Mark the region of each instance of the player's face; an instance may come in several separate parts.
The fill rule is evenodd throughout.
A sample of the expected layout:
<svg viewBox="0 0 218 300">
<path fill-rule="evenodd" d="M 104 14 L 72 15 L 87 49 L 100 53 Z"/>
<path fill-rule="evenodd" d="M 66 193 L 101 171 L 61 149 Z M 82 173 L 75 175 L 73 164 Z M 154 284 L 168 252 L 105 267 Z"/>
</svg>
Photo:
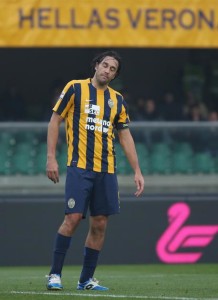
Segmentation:
<svg viewBox="0 0 218 300">
<path fill-rule="evenodd" d="M 96 80 L 97 80 L 99 85 L 105 85 L 109 84 L 109 82 L 115 78 L 118 68 L 119 64 L 117 60 L 112 57 L 108 56 L 107 56 L 98 64 L 96 64 L 96 69 L 95 67 L 96 72 L 95 74 Z"/>
</svg>

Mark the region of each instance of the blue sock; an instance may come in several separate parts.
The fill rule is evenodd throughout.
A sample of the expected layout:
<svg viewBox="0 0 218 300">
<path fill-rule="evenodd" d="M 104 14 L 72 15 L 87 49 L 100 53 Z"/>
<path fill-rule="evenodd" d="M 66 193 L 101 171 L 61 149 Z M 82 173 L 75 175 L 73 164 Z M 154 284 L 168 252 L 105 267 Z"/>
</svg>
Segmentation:
<svg viewBox="0 0 218 300">
<path fill-rule="evenodd" d="M 54 249 L 53 254 L 52 265 L 51 269 L 50 274 L 59 274 L 61 275 L 62 270 L 66 253 L 70 245 L 71 241 L 71 237 L 64 236 L 58 233 L 57 233 L 55 241 Z"/>
<path fill-rule="evenodd" d="M 87 281 L 91 278 L 93 278 L 94 273 L 97 265 L 98 258 L 100 251 L 86 247 L 84 249 L 84 258 L 82 271 L 80 277 L 80 283 L 83 283 Z"/>
</svg>

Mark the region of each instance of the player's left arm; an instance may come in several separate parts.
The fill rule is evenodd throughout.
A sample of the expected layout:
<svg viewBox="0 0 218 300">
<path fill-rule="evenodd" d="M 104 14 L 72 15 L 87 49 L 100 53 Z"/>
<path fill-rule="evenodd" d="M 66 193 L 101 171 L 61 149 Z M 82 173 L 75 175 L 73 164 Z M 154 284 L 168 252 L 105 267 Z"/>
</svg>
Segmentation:
<svg viewBox="0 0 218 300">
<path fill-rule="evenodd" d="M 118 130 L 118 133 L 119 141 L 131 166 L 133 168 L 135 175 L 134 174 L 134 179 L 137 189 L 138 190 L 134 193 L 137 197 L 142 194 L 142 193 L 144 189 L 144 179 L 141 172 L 138 160 L 138 158 L 136 150 L 134 141 L 129 129 L 130 128 L 128 128 L 124 129 Z"/>
</svg>

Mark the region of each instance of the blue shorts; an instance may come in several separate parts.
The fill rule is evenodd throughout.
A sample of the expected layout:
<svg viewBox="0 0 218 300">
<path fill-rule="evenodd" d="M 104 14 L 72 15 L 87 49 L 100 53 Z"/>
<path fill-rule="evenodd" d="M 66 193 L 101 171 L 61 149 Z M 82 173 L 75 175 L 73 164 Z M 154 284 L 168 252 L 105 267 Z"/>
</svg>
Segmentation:
<svg viewBox="0 0 218 300">
<path fill-rule="evenodd" d="M 85 219 L 88 208 L 91 216 L 95 216 L 104 215 L 108 216 L 114 214 L 120 213 L 120 207 L 117 178 L 116 174 L 112 174 L 103 172 L 97 172 L 79 168 L 73 166 L 71 167 L 67 167 L 67 172 L 65 190 L 65 214 L 76 213 L 82 213 Z"/>
</svg>

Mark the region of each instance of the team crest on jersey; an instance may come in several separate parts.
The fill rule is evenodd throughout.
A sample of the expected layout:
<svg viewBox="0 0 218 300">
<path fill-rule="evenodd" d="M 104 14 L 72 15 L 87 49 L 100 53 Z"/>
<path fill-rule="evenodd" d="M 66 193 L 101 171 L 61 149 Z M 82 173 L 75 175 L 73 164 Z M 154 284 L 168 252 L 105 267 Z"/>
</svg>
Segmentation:
<svg viewBox="0 0 218 300">
<path fill-rule="evenodd" d="M 109 99 L 108 102 L 109 107 L 112 108 L 114 105 L 114 103 L 112 99 Z"/>
</svg>

